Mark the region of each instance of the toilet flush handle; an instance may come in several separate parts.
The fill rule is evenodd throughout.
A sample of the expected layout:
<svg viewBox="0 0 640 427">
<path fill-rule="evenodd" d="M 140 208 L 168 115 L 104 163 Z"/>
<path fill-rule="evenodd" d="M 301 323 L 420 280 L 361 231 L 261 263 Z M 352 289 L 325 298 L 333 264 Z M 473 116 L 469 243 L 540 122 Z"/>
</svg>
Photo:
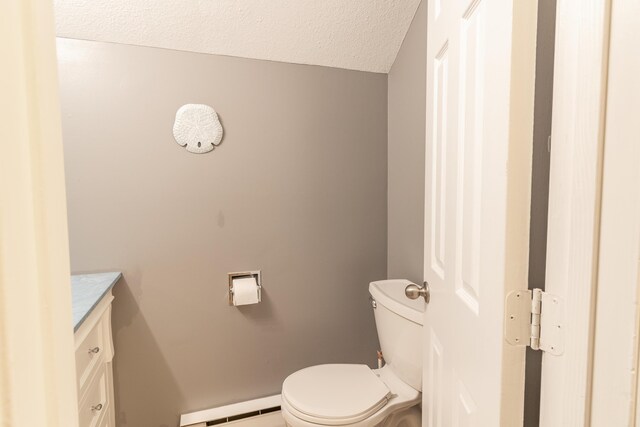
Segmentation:
<svg viewBox="0 0 640 427">
<path fill-rule="evenodd" d="M 425 280 L 423 287 L 419 287 L 418 285 L 412 283 L 405 288 L 405 294 L 408 298 L 412 299 L 416 299 L 422 296 L 427 304 L 430 300 L 430 295 L 429 284 Z"/>
</svg>

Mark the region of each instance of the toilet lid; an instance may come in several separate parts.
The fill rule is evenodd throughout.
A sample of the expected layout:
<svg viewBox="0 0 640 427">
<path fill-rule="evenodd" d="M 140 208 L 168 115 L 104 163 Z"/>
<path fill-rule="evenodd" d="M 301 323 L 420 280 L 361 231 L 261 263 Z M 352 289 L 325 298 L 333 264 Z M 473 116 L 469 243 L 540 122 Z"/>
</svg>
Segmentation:
<svg viewBox="0 0 640 427">
<path fill-rule="evenodd" d="M 310 367 L 299 371 L 287 377 L 283 384 L 282 395 L 296 416 L 307 421 L 329 425 L 343 425 L 361 421 L 369 417 L 385 406 L 391 394 L 384 382 L 366 365 L 344 364 L 330 364 Z"/>
</svg>

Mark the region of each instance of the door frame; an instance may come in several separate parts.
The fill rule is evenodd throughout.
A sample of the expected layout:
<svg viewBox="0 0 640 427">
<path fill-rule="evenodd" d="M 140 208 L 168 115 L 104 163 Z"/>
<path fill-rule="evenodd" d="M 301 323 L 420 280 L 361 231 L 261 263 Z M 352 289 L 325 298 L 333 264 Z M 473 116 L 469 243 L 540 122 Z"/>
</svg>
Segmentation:
<svg viewBox="0 0 640 427">
<path fill-rule="evenodd" d="M 637 18 L 640 13 L 640 5 L 637 1 L 623 0 L 612 0 L 611 10 L 605 131 L 598 277 L 599 289 L 596 296 L 595 327 L 590 421 L 593 426 L 611 425 L 628 426 L 637 424 L 637 403 L 638 335 L 640 331 L 638 301 L 639 292 L 640 234 L 640 124 L 640 58 L 637 54 L 637 41 L 640 37 L 640 29 L 637 24 Z"/>
<path fill-rule="evenodd" d="M 543 353 L 541 385 L 540 426 L 589 425 L 594 319 L 597 277 L 604 128 L 606 89 L 610 0 L 596 0 L 588 2 L 577 0 L 559 0 L 557 6 L 549 194 L 548 234 L 545 291 L 564 300 L 564 353 L 559 356 Z"/>
<path fill-rule="evenodd" d="M 619 229 L 640 230 L 640 216 L 619 209 L 637 208 L 640 201 L 640 182 L 625 180 L 623 173 L 637 167 L 630 157 L 634 152 L 631 130 L 638 127 L 628 116 L 615 115 L 616 123 L 611 123 L 606 111 L 612 106 L 614 88 L 625 90 L 624 78 L 631 79 L 634 73 L 617 73 L 614 81 L 610 81 L 610 49 L 617 48 L 612 36 L 619 33 L 627 37 L 626 44 L 640 37 L 639 28 L 633 26 L 633 0 L 600 0 L 589 2 L 574 0 L 559 0 L 557 12 L 552 131 L 546 292 L 564 299 L 564 353 L 560 356 L 543 354 L 540 426 L 589 425 L 634 425 L 637 400 L 637 379 L 629 369 L 638 366 L 638 307 L 634 304 L 623 304 L 638 295 L 637 267 L 638 235 L 622 241 L 629 250 L 622 257 L 608 256 L 621 237 Z M 635 280 L 611 282 L 612 274 L 603 276 L 621 266 L 636 270 Z M 616 320 L 622 317 L 636 320 L 622 329 Z M 620 379 L 626 379 L 626 390 L 619 389 Z M 617 411 L 610 406 L 616 403 L 627 410 Z M 620 204 L 622 193 L 628 198 Z M 608 238 L 617 239 L 612 246 Z"/>
<path fill-rule="evenodd" d="M 33 0 L 9 0 L 0 2 L 0 56 L 3 68 L 0 80 L 0 115 L 4 118 L 0 134 L 0 427 L 23 426 L 78 427 L 78 415 L 72 320 L 70 273 L 60 108 L 59 104 L 53 2 Z"/>
</svg>

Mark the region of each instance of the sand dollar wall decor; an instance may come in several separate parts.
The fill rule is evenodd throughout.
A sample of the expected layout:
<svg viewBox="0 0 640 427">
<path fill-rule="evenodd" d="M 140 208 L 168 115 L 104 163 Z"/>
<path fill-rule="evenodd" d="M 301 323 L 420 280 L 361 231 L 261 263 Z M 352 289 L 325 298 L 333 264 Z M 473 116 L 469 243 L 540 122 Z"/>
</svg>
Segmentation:
<svg viewBox="0 0 640 427">
<path fill-rule="evenodd" d="M 177 143 L 186 148 L 188 152 L 201 154 L 206 153 L 214 149 L 214 147 L 220 144 L 223 134 L 223 129 L 217 114 L 213 108 L 207 105 L 199 104 L 186 104 L 179 108 L 176 114 L 173 130 L 174 137 Z"/>
</svg>

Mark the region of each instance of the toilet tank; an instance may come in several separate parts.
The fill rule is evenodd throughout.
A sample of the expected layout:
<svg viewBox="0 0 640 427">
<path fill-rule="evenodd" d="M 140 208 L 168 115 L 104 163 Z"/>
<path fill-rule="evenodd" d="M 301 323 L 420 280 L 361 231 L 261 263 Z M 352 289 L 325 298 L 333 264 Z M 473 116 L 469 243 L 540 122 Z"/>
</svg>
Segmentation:
<svg viewBox="0 0 640 427">
<path fill-rule="evenodd" d="M 374 313 L 378 335 L 385 362 L 389 368 L 403 381 L 418 391 L 422 391 L 422 340 L 422 329 L 423 319 L 426 303 L 423 298 L 412 300 L 405 296 L 404 290 L 411 282 L 399 279 L 370 282 L 369 291 L 373 299 Z"/>
</svg>

